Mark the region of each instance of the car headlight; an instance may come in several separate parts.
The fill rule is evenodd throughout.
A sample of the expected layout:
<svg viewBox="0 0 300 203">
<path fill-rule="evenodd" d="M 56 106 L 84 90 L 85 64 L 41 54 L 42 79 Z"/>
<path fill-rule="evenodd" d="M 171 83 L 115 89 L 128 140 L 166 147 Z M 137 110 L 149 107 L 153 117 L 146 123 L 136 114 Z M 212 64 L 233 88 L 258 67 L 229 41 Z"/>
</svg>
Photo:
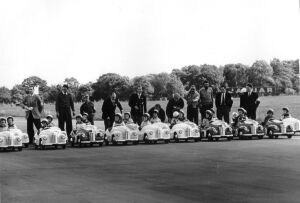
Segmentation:
<svg viewBox="0 0 300 203">
<path fill-rule="evenodd" d="M 47 140 L 47 137 L 43 137 L 43 140 Z"/>
<path fill-rule="evenodd" d="M 26 135 L 23 136 L 24 139 L 28 139 L 28 136 Z"/>
<path fill-rule="evenodd" d="M 165 134 L 168 135 L 169 133 L 169 131 L 165 131 Z"/>
<path fill-rule="evenodd" d="M 21 138 L 18 137 L 16 138 L 17 142 L 21 142 Z"/>
<path fill-rule="evenodd" d="M 198 129 L 195 129 L 194 132 L 197 133 L 199 132 Z"/>
<path fill-rule="evenodd" d="M 178 133 L 181 134 L 184 132 L 181 130 L 179 130 Z"/>
<path fill-rule="evenodd" d="M 65 139 L 65 136 L 63 135 L 61 135 L 61 139 Z"/>
<path fill-rule="evenodd" d="M 153 132 L 151 131 L 148 133 L 151 135 L 153 135 Z"/>
</svg>

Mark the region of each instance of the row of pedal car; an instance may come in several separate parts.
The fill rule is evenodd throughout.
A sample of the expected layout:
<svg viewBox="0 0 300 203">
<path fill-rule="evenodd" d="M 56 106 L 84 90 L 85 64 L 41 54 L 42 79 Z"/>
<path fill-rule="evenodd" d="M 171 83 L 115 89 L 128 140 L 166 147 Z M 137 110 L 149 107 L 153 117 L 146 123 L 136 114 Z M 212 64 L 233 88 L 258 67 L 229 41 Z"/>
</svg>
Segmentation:
<svg viewBox="0 0 300 203">
<path fill-rule="evenodd" d="M 129 143 L 136 144 L 143 143 L 150 144 L 154 144 L 158 142 L 168 143 L 172 141 L 176 142 L 193 140 L 196 142 L 205 139 L 210 141 L 222 139 L 232 140 L 233 138 L 244 139 L 252 139 L 254 136 L 261 140 L 265 135 L 271 138 L 278 138 L 278 136 L 286 136 L 290 139 L 295 134 L 300 132 L 300 120 L 293 118 L 288 118 L 281 121 L 279 120 L 275 120 L 269 123 L 265 128 L 256 121 L 249 119 L 239 125 L 236 129 L 234 129 L 226 123 L 219 120 L 215 120 L 211 122 L 209 128 L 204 130 L 199 128 L 196 124 L 188 121 L 181 122 L 176 124 L 170 129 L 169 124 L 160 122 L 145 126 L 141 130 L 137 124 L 130 124 L 113 127 L 113 128 L 105 131 L 93 125 L 84 125 L 76 130 L 73 131 L 71 136 L 70 141 L 72 147 L 76 146 L 80 147 L 85 146 L 91 146 L 95 145 L 102 146 L 104 142 L 107 145 L 114 145 L 121 144 L 125 145 Z M 68 142 L 68 137 L 65 132 L 56 127 L 50 127 L 35 135 L 34 143 L 35 145 L 35 149 L 44 149 L 51 146 L 56 148 L 60 147 L 65 149 Z M 28 135 L 17 128 L 1 132 L 0 133 L 0 149 L 6 150 L 9 149 L 21 151 L 23 147 L 27 147 L 29 142 Z"/>
</svg>

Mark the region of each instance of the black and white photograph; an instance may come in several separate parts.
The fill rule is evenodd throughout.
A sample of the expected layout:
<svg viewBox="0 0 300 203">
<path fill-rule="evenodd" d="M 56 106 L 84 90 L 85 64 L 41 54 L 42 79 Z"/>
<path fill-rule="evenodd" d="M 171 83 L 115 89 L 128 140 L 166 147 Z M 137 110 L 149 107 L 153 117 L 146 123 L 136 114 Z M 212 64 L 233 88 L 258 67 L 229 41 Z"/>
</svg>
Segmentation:
<svg viewBox="0 0 300 203">
<path fill-rule="evenodd" d="M 300 48 L 300 0 L 92 0 L 0 0 L 0 203 L 183 203 L 300 203 L 300 70 L 299 66 Z"/>
</svg>

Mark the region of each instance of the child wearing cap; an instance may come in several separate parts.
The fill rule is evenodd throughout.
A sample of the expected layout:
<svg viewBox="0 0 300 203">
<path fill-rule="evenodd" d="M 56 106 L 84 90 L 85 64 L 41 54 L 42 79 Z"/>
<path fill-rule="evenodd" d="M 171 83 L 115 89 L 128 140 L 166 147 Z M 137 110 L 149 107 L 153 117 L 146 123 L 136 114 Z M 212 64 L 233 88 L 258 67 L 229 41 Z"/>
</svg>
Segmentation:
<svg viewBox="0 0 300 203">
<path fill-rule="evenodd" d="M 282 107 L 282 113 L 283 111 L 281 118 L 281 120 L 288 118 L 291 118 L 291 116 L 289 112 L 289 108 L 288 107 L 284 107 L 283 109 Z"/>
<path fill-rule="evenodd" d="M 213 117 L 213 112 L 210 110 L 206 110 L 205 114 L 205 118 L 202 120 L 201 124 L 201 128 L 205 129 L 205 130 L 209 128 L 211 121 L 212 123 Z"/>
<path fill-rule="evenodd" d="M 233 127 L 237 127 L 240 122 L 243 122 L 247 120 L 248 119 L 246 115 L 247 115 L 247 111 L 243 108 L 239 108 L 238 110 L 238 114 L 237 116 L 232 118 L 233 122 Z"/>
<path fill-rule="evenodd" d="M 8 116 L 10 117 L 7 117 L 7 125 L 8 129 L 17 129 L 17 127 L 14 122 L 14 118 L 12 116 Z"/>
<path fill-rule="evenodd" d="M 156 109 L 154 109 L 152 119 L 151 117 L 150 121 L 152 124 L 155 123 L 161 122 L 160 118 L 158 116 L 158 112 L 160 112 Z"/>
<path fill-rule="evenodd" d="M 40 131 L 41 131 L 45 130 L 49 128 L 48 125 L 48 120 L 46 119 L 42 119 L 41 122 L 41 126 Z"/>
<path fill-rule="evenodd" d="M 87 113 L 83 113 L 82 116 L 82 122 L 87 125 L 90 125 L 91 124 L 89 120 L 88 119 L 88 114 Z"/>
<path fill-rule="evenodd" d="M 46 119 L 48 120 L 48 127 L 54 127 L 55 125 L 53 122 L 53 116 L 51 115 L 47 115 Z"/>
<path fill-rule="evenodd" d="M 115 114 L 115 119 L 113 125 L 113 127 L 121 126 L 125 126 L 125 123 L 123 122 L 123 118 L 121 114 L 120 113 L 116 113 L 118 114 Z"/>
<path fill-rule="evenodd" d="M 275 119 L 274 114 L 274 110 L 273 109 L 269 109 L 267 112 L 267 115 L 265 117 L 263 123 L 262 121 L 262 126 L 264 126 L 265 127 L 268 123 L 269 122 Z"/>
<path fill-rule="evenodd" d="M 0 119 L 0 132 L 7 131 L 6 119 L 2 117 Z"/>
<path fill-rule="evenodd" d="M 124 115 L 124 119 L 123 120 L 125 124 L 133 124 L 134 123 L 131 117 L 131 116 L 130 112 L 125 112 Z"/>
<path fill-rule="evenodd" d="M 172 116 L 173 116 L 170 123 L 170 128 L 171 128 L 175 125 L 179 123 L 180 123 L 179 116 L 179 112 L 178 111 L 174 111 Z"/>
<path fill-rule="evenodd" d="M 180 110 L 179 113 L 178 119 L 180 122 L 184 122 L 188 120 L 185 118 L 185 114 L 183 110 Z"/>
<path fill-rule="evenodd" d="M 144 127 L 151 124 L 150 119 L 150 115 L 148 113 L 144 113 L 143 116 L 142 120 L 143 118 L 143 120 L 140 126 L 140 130 Z"/>
</svg>

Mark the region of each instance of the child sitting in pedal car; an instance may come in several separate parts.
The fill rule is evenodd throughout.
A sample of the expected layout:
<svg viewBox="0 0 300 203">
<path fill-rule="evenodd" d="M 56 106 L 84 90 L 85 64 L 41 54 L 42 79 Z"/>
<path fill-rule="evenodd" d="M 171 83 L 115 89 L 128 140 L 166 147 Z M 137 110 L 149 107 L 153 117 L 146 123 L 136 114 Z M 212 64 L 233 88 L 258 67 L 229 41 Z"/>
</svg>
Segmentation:
<svg viewBox="0 0 300 203">
<path fill-rule="evenodd" d="M 113 125 L 113 127 L 121 126 L 125 126 L 125 122 L 124 124 L 122 114 L 118 113 L 116 114 L 115 115 L 115 119 Z"/>
<path fill-rule="evenodd" d="M 0 132 L 7 131 L 6 119 L 3 117 L 1 117 L 0 120 Z"/>
<path fill-rule="evenodd" d="M 48 120 L 48 126 L 50 127 L 54 127 L 55 125 L 53 122 L 53 116 L 51 115 L 47 115 L 46 119 Z"/>
<path fill-rule="evenodd" d="M 213 117 L 213 112 L 210 110 L 206 110 L 205 114 L 205 118 L 202 120 L 201 127 L 202 129 L 206 130 L 210 127 L 210 123 L 214 120 Z"/>
<path fill-rule="evenodd" d="M 265 117 L 263 122 L 261 123 L 264 128 L 270 121 L 271 121 L 275 119 L 274 114 L 274 110 L 273 109 L 269 109 L 267 112 L 267 113 L 266 117 Z"/>
<path fill-rule="evenodd" d="M 238 108 L 238 116 L 234 118 L 232 118 L 233 120 L 233 127 L 237 127 L 239 123 L 246 121 L 248 119 L 247 116 L 247 111 L 243 108 Z"/>
<path fill-rule="evenodd" d="M 143 120 L 141 124 L 139 129 L 141 130 L 142 128 L 148 125 L 151 125 L 150 119 L 150 115 L 148 113 L 144 113 L 143 116 Z"/>
<path fill-rule="evenodd" d="M 14 118 L 12 116 L 8 116 L 10 117 L 7 117 L 7 128 L 10 129 L 17 129 L 17 127 L 14 122 Z"/>
<path fill-rule="evenodd" d="M 183 110 L 179 110 L 179 113 L 178 120 L 181 122 L 189 121 L 185 118 L 185 114 Z"/>
<path fill-rule="evenodd" d="M 38 132 L 39 135 L 41 131 L 49 129 L 48 124 L 48 120 L 46 119 L 42 119 L 41 122 L 41 127 Z"/>
<path fill-rule="evenodd" d="M 82 122 L 87 125 L 90 125 L 91 124 L 88 119 L 88 114 L 84 112 L 82 115 Z"/>
<path fill-rule="evenodd" d="M 154 109 L 153 114 L 153 116 L 150 120 L 150 121 L 152 124 L 155 123 L 161 122 L 160 118 L 158 116 L 158 112 L 160 112 L 156 109 Z"/>
<path fill-rule="evenodd" d="M 124 119 L 123 120 L 125 124 L 133 124 L 134 123 L 131 117 L 131 116 L 130 112 L 125 112 L 124 115 Z"/>
<path fill-rule="evenodd" d="M 289 112 L 289 108 L 288 107 L 284 107 L 283 109 L 282 107 L 282 113 L 283 111 L 281 118 L 281 120 L 288 118 L 291 118 L 291 116 Z"/>
<path fill-rule="evenodd" d="M 179 112 L 178 111 L 174 111 L 172 117 L 170 125 L 170 129 L 175 125 L 181 122 L 179 119 Z"/>
</svg>

